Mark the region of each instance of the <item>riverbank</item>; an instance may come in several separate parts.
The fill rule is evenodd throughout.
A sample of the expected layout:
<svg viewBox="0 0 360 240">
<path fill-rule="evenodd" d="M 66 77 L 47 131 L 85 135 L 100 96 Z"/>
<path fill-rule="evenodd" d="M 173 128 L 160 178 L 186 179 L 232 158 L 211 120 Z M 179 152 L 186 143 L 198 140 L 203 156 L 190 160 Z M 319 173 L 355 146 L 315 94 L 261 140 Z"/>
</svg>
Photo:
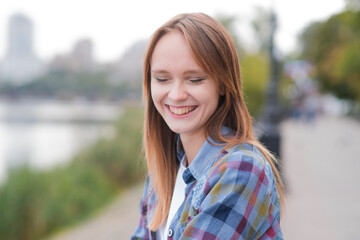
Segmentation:
<svg viewBox="0 0 360 240">
<path fill-rule="evenodd" d="M 15 167 L 9 172 L 7 180 L 0 187 L 0 235 L 2 239 L 13 240 L 21 239 L 26 240 L 40 239 L 62 229 L 67 228 L 87 218 L 114 198 L 116 194 L 132 184 L 143 179 L 144 173 L 141 163 L 142 156 L 140 152 L 142 141 L 143 108 L 139 107 L 128 107 L 119 119 L 114 122 L 115 134 L 110 138 L 101 138 L 89 147 L 83 149 L 70 161 L 48 170 L 40 170 L 30 166 Z M 50 149 L 61 147 L 53 144 Z"/>
<path fill-rule="evenodd" d="M 68 100 L 36 98 L 21 98 L 19 99 L 0 99 L 0 122 L 20 122 L 24 123 L 55 122 L 53 123 L 62 122 L 96 123 L 110 123 L 119 118 L 120 110 L 123 106 L 130 105 L 124 101 L 89 101 L 83 98 L 79 98 Z"/>
<path fill-rule="evenodd" d="M 360 176 L 357 172 L 360 168 L 360 162 L 357 157 L 360 144 L 360 123 L 352 119 L 339 117 L 341 118 L 320 118 L 312 123 L 297 122 L 292 120 L 284 122 L 281 126 L 282 140 L 282 160 L 287 188 L 285 211 L 283 213 L 281 225 L 283 230 L 284 239 L 294 240 L 301 239 L 332 239 L 336 240 L 349 239 L 359 239 L 358 225 L 360 227 L 360 189 L 357 185 L 360 180 Z M 81 239 L 94 240 L 100 239 L 104 240 L 129 239 L 137 226 L 139 213 L 138 207 L 141 194 L 141 185 L 124 193 L 111 205 L 96 217 L 88 222 L 55 237 L 50 240 L 72 240 Z"/>
<path fill-rule="evenodd" d="M 111 204 L 87 221 L 80 224 L 76 227 L 60 233 L 48 239 L 49 240 L 79 240 L 83 239 L 90 240 L 109 240 L 130 239 L 132 232 L 137 226 L 140 214 L 139 213 L 138 204 L 142 191 L 142 183 L 129 189 L 120 194 Z"/>
<path fill-rule="evenodd" d="M 83 99 L 67 100 L 35 98 L 37 99 L 22 98 L 14 100 L 0 99 L 0 184 L 5 180 L 9 170 L 17 166 L 26 165 L 40 169 L 50 169 L 61 164 L 69 162 L 74 155 L 85 148 L 94 143 L 100 138 L 109 138 L 113 136 L 115 131 L 113 124 L 121 115 L 123 110 L 128 106 L 125 102 L 87 101 Z"/>
</svg>

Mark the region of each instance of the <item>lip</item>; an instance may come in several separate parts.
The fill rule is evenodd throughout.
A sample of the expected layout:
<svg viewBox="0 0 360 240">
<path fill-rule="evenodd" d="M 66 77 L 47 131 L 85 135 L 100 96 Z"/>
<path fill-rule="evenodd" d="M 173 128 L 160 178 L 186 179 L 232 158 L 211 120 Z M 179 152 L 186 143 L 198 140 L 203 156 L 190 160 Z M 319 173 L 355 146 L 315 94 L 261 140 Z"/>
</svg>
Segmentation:
<svg viewBox="0 0 360 240">
<path fill-rule="evenodd" d="M 188 113 L 181 115 L 177 115 L 171 112 L 170 109 L 169 105 L 165 104 L 166 108 L 171 116 L 174 118 L 179 119 L 183 119 L 188 117 L 192 115 L 198 107 L 198 105 L 182 106 L 175 106 L 171 105 L 172 108 L 183 108 L 194 107 L 196 108 Z"/>
</svg>

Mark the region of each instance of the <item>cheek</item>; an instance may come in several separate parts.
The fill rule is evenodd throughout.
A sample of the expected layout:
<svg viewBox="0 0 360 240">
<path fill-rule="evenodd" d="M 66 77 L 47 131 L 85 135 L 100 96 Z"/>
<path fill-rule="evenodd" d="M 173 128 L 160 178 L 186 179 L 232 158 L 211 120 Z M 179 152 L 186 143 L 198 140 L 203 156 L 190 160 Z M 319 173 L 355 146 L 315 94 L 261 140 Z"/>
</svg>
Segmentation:
<svg viewBox="0 0 360 240">
<path fill-rule="evenodd" d="M 208 107 L 212 108 L 217 107 L 220 95 L 220 93 L 218 89 L 213 87 L 207 87 L 209 88 L 201 89 L 203 90 L 197 92 L 194 96 L 197 96 L 197 98 L 200 102 L 205 103 Z"/>
<path fill-rule="evenodd" d="M 212 91 L 214 92 L 210 92 L 212 93 L 208 95 L 209 107 L 209 109 L 211 113 L 211 116 L 215 112 L 218 106 L 219 102 L 220 95 L 219 91 Z"/>
<path fill-rule="evenodd" d="M 160 103 L 162 98 L 162 94 L 160 90 L 159 92 L 160 89 L 156 87 L 152 84 L 151 85 L 151 97 L 154 104 L 158 111 L 159 111 Z"/>
</svg>

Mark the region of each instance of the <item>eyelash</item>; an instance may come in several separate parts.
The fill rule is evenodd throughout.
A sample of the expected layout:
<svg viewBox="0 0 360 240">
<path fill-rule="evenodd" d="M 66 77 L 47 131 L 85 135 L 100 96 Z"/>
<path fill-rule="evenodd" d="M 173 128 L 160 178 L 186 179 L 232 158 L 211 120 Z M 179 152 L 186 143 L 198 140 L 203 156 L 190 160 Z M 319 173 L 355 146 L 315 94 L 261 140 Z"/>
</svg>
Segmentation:
<svg viewBox="0 0 360 240">
<path fill-rule="evenodd" d="M 203 81 L 204 80 L 206 79 L 204 78 L 200 78 L 198 79 L 189 79 L 190 82 L 195 83 L 199 83 Z M 161 82 L 165 82 L 169 79 L 163 78 L 155 78 L 157 81 L 161 83 Z"/>
<path fill-rule="evenodd" d="M 191 79 L 189 80 L 193 83 L 199 83 L 203 81 L 204 80 L 206 79 L 204 78 L 200 78 L 198 79 Z"/>
<path fill-rule="evenodd" d="M 155 79 L 159 82 L 164 82 L 168 80 L 169 79 L 156 78 Z"/>
</svg>

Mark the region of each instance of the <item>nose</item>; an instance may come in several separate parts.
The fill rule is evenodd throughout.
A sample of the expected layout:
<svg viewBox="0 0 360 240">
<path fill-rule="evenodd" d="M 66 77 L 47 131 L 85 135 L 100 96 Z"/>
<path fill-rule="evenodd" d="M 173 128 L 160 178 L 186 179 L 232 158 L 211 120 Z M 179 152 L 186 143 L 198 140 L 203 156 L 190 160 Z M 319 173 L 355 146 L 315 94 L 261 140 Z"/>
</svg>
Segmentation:
<svg viewBox="0 0 360 240">
<path fill-rule="evenodd" d="M 169 92 L 168 96 L 172 101 L 177 102 L 185 100 L 188 96 L 188 95 L 185 84 L 181 81 L 175 81 L 175 83 L 171 88 Z"/>
</svg>

